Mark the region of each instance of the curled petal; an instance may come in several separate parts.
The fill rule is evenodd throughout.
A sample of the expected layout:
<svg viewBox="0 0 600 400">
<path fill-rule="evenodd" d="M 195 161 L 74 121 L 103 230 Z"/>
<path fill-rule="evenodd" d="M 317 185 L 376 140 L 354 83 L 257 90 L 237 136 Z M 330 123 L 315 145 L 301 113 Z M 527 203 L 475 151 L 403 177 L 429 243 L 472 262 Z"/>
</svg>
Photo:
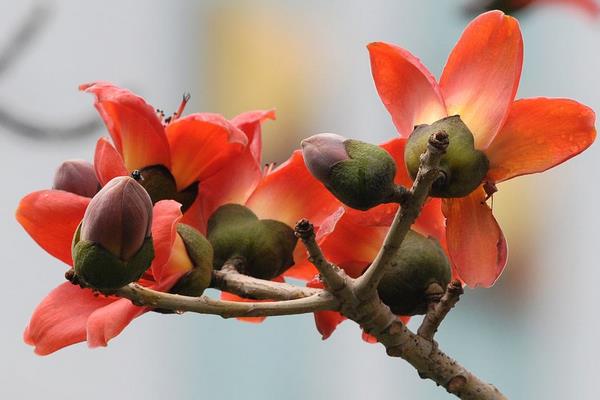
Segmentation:
<svg viewBox="0 0 600 400">
<path fill-rule="evenodd" d="M 80 90 L 94 94 L 96 98 L 95 105 L 105 123 L 118 150 L 123 157 L 126 167 L 130 171 L 153 165 L 163 165 L 168 168 L 171 164 L 168 143 L 164 129 L 153 108 L 140 97 L 127 90 L 105 82 L 97 82 L 81 85 Z"/>
<path fill-rule="evenodd" d="M 343 322 L 346 318 L 338 312 L 334 311 L 320 311 L 314 313 L 315 324 L 318 331 L 322 336 L 322 340 L 328 339 L 335 330 L 339 324 Z M 324 288 L 324 284 L 317 278 L 315 278 L 307 282 L 307 286 L 313 288 Z"/>
<path fill-rule="evenodd" d="M 81 342 L 86 340 L 87 323 L 88 317 L 96 311 L 115 302 L 117 298 L 111 297 L 97 296 L 89 289 L 84 289 L 66 282 L 51 291 L 48 295 L 36 308 L 24 333 L 24 342 L 35 347 L 35 352 L 40 355 L 47 355 L 69 345 Z"/>
<path fill-rule="evenodd" d="M 457 273 L 461 280 L 471 287 L 489 287 L 493 285 L 504 269 L 507 259 L 507 248 L 504 236 L 490 209 L 484 200 L 486 196 L 484 190 L 480 187 L 468 196 L 463 198 L 444 199 L 444 213 L 447 219 L 447 242 L 449 254 Z"/>
<path fill-rule="evenodd" d="M 21 200 L 16 212 L 16 219 L 36 242 L 49 253 L 67 264 L 72 266 L 72 259 L 71 248 L 73 236 L 80 222 L 91 199 L 67 192 L 58 190 L 44 190 L 29 194 Z"/>
<path fill-rule="evenodd" d="M 370 56 L 372 73 L 378 93 L 390 114 L 397 129 L 402 137 L 408 137 L 415 125 L 434 122 L 446 116 L 446 108 L 439 88 L 434 78 L 420 60 L 404 49 L 388 43 L 376 42 L 368 45 Z"/>
<path fill-rule="evenodd" d="M 100 138 L 97 142 L 94 158 L 94 166 L 98 180 L 103 187 L 105 185 L 111 180 L 116 177 L 129 175 L 129 172 L 125 166 L 123 159 L 121 156 L 109 141 L 104 138 Z"/>
<path fill-rule="evenodd" d="M 166 127 L 166 131 L 171 153 L 171 171 L 176 181 L 178 190 L 183 190 L 195 181 L 202 181 L 213 174 L 227 163 L 235 162 L 234 158 L 248 142 L 244 133 L 220 115 L 214 114 L 192 114 L 183 118 L 179 118 Z"/>
<path fill-rule="evenodd" d="M 285 223 L 292 227 L 300 218 L 307 218 L 317 227 L 326 218 L 338 208 L 340 204 L 330 192 L 316 179 L 310 173 L 306 167 L 300 151 L 295 151 L 291 158 L 274 170 L 263 179 L 245 204 L 261 219 L 274 219 Z"/>
<path fill-rule="evenodd" d="M 557 165 L 580 153 L 592 144 L 596 136 L 595 123 L 595 114 L 590 108 L 572 100 L 561 99 L 535 98 L 519 100 L 513 103 L 507 121 L 486 151 L 490 164 L 488 177 L 491 181 L 498 182 L 520 175 L 541 172 Z"/>
<path fill-rule="evenodd" d="M 152 234 L 155 256 L 151 266 L 152 275 L 159 284 L 164 277 L 168 276 L 167 266 L 167 261 L 169 261 L 177 233 L 176 226 L 182 216 L 180 208 L 180 204 L 172 200 L 165 200 L 155 203 L 153 211 Z"/>
<path fill-rule="evenodd" d="M 475 148 L 485 149 L 493 139 L 505 120 L 517 90 L 521 72 L 523 56 L 523 45 L 520 29 L 517 20 L 498 11 L 490 11 L 474 19 L 465 30 L 449 57 L 440 80 L 440 85 L 446 104 L 449 116 L 458 114 L 475 136 Z"/>
<path fill-rule="evenodd" d="M 262 146 L 261 124 L 268 119 L 275 120 L 276 118 L 274 109 L 269 110 L 261 110 L 246 112 L 234 117 L 231 121 L 232 124 L 242 130 L 246 135 L 248 139 L 248 144 L 251 153 L 258 165 L 262 164 L 261 158 Z"/>
</svg>

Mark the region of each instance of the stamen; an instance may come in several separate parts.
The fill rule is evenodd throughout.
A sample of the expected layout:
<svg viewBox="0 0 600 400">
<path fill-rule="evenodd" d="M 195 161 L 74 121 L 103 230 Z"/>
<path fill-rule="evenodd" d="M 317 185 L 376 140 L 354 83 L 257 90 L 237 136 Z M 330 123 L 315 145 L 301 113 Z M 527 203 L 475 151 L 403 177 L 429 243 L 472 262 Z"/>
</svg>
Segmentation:
<svg viewBox="0 0 600 400">
<path fill-rule="evenodd" d="M 182 100 L 177 110 L 174 114 L 171 120 L 175 120 L 181 117 L 185 108 L 191 97 L 191 93 L 187 92 L 183 94 Z"/>
<path fill-rule="evenodd" d="M 492 209 L 493 207 L 493 194 L 497 192 L 498 190 L 494 182 L 486 181 L 485 181 L 483 185 L 483 188 L 486 194 L 486 196 L 482 203 L 483 205 L 488 199 L 492 198 Z"/>
</svg>

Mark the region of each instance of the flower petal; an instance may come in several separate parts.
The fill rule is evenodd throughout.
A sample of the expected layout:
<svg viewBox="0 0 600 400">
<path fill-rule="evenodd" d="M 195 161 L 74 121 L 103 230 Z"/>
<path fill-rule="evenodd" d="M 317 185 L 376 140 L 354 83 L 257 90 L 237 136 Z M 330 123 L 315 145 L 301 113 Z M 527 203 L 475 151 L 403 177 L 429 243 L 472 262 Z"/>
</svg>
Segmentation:
<svg viewBox="0 0 600 400">
<path fill-rule="evenodd" d="M 118 87 L 106 82 L 97 82 L 81 85 L 80 90 L 96 95 L 95 105 L 106 125 L 119 153 L 123 156 L 126 167 L 130 171 L 153 165 L 163 165 L 168 168 L 170 167 L 170 157 L 168 143 L 164 129 L 153 108 L 140 97 L 125 89 Z"/>
<path fill-rule="evenodd" d="M 241 297 L 231 293 L 222 291 L 221 294 L 221 300 L 227 301 L 242 302 L 268 302 L 273 300 L 263 300 L 249 299 Z M 255 324 L 262 323 L 267 317 L 239 317 L 235 319 L 237 319 L 240 321 L 250 323 L 257 323 Z M 279 276 L 275 278 L 274 277 L 273 281 L 278 282 L 284 282 L 283 277 Z"/>
<path fill-rule="evenodd" d="M 485 149 L 491 142 L 505 120 L 517 90 L 521 72 L 523 56 L 523 45 L 519 25 L 517 20 L 498 11 L 492 11 L 483 14 L 473 20 L 467 27 L 449 57 L 440 80 L 440 85 L 446 104 L 449 116 L 458 114 L 474 134 L 476 148 Z"/>
<path fill-rule="evenodd" d="M 90 348 L 107 346 L 108 341 L 118 335 L 133 319 L 147 311 L 148 308 L 133 305 L 129 299 L 119 299 L 94 311 L 87 320 L 86 328 L 88 345 Z"/>
<path fill-rule="evenodd" d="M 594 112 L 588 107 L 572 100 L 562 99 L 535 98 L 519 100 L 513 103 L 507 121 L 486 151 L 490 164 L 488 177 L 491 181 L 498 182 L 520 175 L 544 171 L 559 164 L 580 153 L 592 144 L 596 136 Z"/>
<path fill-rule="evenodd" d="M 118 299 L 111 297 L 97 296 L 89 289 L 83 289 L 68 282 L 65 282 L 54 289 L 36 308 L 24 333 L 24 342 L 35 347 L 35 352 L 40 355 L 46 355 L 69 345 L 86 340 L 86 324 L 89 316 L 97 310 L 114 302 Z"/>
<path fill-rule="evenodd" d="M 339 324 L 343 322 L 346 318 L 341 313 L 334 311 L 321 311 L 313 313 L 315 324 L 318 331 L 322 336 L 322 340 L 328 339 L 335 330 Z M 307 287 L 323 289 L 324 285 L 322 281 L 317 278 L 315 278 L 307 282 Z"/>
<path fill-rule="evenodd" d="M 486 287 L 492 286 L 501 274 L 506 264 L 507 256 L 507 248 L 504 236 L 490 209 L 484 200 L 486 195 L 481 186 L 467 197 L 447 199 L 444 200 L 444 210 L 447 220 L 447 238 L 448 250 L 452 261 L 461 280 L 471 287 L 481 286 Z"/>
<path fill-rule="evenodd" d="M 406 166 L 404 159 L 404 153 L 407 139 L 403 138 L 396 138 L 380 145 L 384 149 L 392 156 L 396 163 L 396 170 L 395 183 L 409 188 L 412 186 L 412 180 L 409 175 Z"/>
<path fill-rule="evenodd" d="M 72 259 L 71 248 L 73 236 L 80 222 L 91 199 L 68 192 L 57 190 L 43 190 L 26 195 L 20 202 L 16 212 L 16 219 L 36 242 L 49 253 L 67 264 L 72 266 Z"/>
<path fill-rule="evenodd" d="M 94 159 L 94 166 L 98 180 L 103 187 L 106 184 L 115 177 L 130 175 L 124 164 L 124 162 L 121 156 L 109 141 L 104 138 L 100 138 L 97 142 Z"/>
<path fill-rule="evenodd" d="M 293 254 L 294 264 L 287 270 L 283 274 L 284 277 L 308 281 L 314 278 L 318 273 L 316 268 L 308 259 L 308 254 L 306 248 L 301 241 L 298 241 Z"/>
<path fill-rule="evenodd" d="M 246 135 L 248 139 L 248 145 L 252 154 L 258 165 L 262 164 L 261 158 L 262 146 L 261 124 L 268 119 L 275 120 L 276 118 L 274 109 L 269 110 L 261 110 L 246 112 L 234 117 L 231 121 L 232 124 L 242 130 Z"/>
<path fill-rule="evenodd" d="M 155 256 L 151 266 L 152 275 L 159 284 L 164 277 L 168 275 L 166 268 L 177 236 L 176 227 L 182 216 L 180 208 L 180 204 L 172 200 L 164 200 L 157 202 L 154 206 L 153 211 L 152 234 Z"/>
<path fill-rule="evenodd" d="M 226 163 L 234 162 L 234 157 L 239 154 L 248 141 L 246 135 L 223 117 L 217 114 L 204 114 L 196 113 L 176 120 L 165 127 L 171 154 L 171 171 L 176 181 L 178 190 L 183 190 L 195 181 L 202 181 L 212 175 Z"/>
<path fill-rule="evenodd" d="M 368 45 L 370 56 L 372 73 L 377 90 L 384 104 L 391 115 L 394 123 L 401 137 L 408 137 L 413 130 L 414 125 L 433 122 L 447 116 L 443 98 L 435 79 L 420 60 L 407 51 L 397 46 L 381 42 L 376 42 Z"/>
<path fill-rule="evenodd" d="M 274 219 L 285 223 L 293 227 L 300 218 L 308 218 L 315 226 L 319 226 L 322 222 L 341 205 L 335 198 L 318 180 L 313 177 L 305 166 L 301 151 L 297 150 L 288 160 L 263 178 L 254 192 L 245 204 L 261 219 Z"/>
</svg>

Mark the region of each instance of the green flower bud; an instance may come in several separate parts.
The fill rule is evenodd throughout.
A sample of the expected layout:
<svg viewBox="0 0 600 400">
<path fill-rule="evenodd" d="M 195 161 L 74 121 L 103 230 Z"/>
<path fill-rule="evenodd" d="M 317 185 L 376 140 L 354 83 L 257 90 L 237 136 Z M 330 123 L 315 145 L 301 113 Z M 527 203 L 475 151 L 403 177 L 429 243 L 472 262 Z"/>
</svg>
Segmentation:
<svg viewBox="0 0 600 400">
<path fill-rule="evenodd" d="M 474 148 L 474 136 L 458 115 L 444 118 L 430 125 L 418 125 L 408 139 L 405 149 L 405 161 L 407 169 L 413 179 L 416 177 L 420 163 L 420 156 L 426 151 L 429 138 L 432 134 L 443 130 L 449 135 L 449 145 L 445 154 L 442 158 L 440 164 L 440 170 L 444 176 L 433 184 L 431 191 L 431 196 L 447 198 L 467 196 L 480 185 L 489 168 L 489 161 L 483 152 Z"/>
<path fill-rule="evenodd" d="M 189 186 L 181 191 L 177 191 L 177 187 L 174 177 L 168 169 L 161 165 L 154 165 L 133 172 L 132 177 L 140 184 L 144 187 L 150 196 L 153 204 L 159 201 L 169 199 L 175 200 L 182 205 L 181 209 L 183 213 L 188 210 L 196 199 L 198 192 L 198 182 L 194 182 Z"/>
<path fill-rule="evenodd" d="M 437 283 L 442 289 L 447 286 L 451 278 L 451 270 L 449 261 L 444 252 L 436 240 L 432 238 L 427 238 L 411 230 L 407 234 L 398 253 L 396 260 L 392 266 L 384 275 L 378 287 L 378 292 L 382 302 L 389 306 L 392 312 L 398 315 L 410 315 L 423 314 L 427 311 L 428 301 L 428 295 L 427 290 L 431 284 Z"/>
<path fill-rule="evenodd" d="M 151 234 L 152 212 L 152 203 L 147 193 L 136 181 L 129 177 L 117 177 L 110 181 L 90 202 L 73 240 L 73 254 L 75 274 L 86 284 L 100 290 L 116 289 L 140 278 L 150 265 L 154 256 Z"/>
<path fill-rule="evenodd" d="M 391 202 L 397 190 L 394 181 L 396 170 L 395 162 L 388 152 L 378 146 L 352 139 L 346 139 L 338 135 L 326 133 L 312 136 L 302 141 L 302 149 L 306 165 L 310 172 L 318 179 L 342 202 L 350 207 L 361 210 L 366 210 L 383 203 Z"/>
<path fill-rule="evenodd" d="M 92 198 L 100 189 L 100 184 L 97 178 L 93 165 L 87 161 L 81 160 L 67 160 L 62 163 L 57 170 L 54 177 L 53 189 L 66 191 L 72 193 L 82 196 Z"/>
<path fill-rule="evenodd" d="M 193 269 L 180 278 L 178 282 L 171 288 L 170 292 L 172 293 L 195 297 L 201 296 L 205 289 L 209 287 L 212 278 L 213 262 L 213 250 L 211 245 L 208 241 L 199 231 L 188 225 L 182 224 L 178 224 L 177 231 L 184 243 L 187 254 L 193 264 Z"/>
<path fill-rule="evenodd" d="M 294 264 L 293 253 L 297 240 L 292 228 L 281 222 L 273 220 L 259 220 L 255 214 L 246 207 L 236 204 L 228 204 L 221 207 L 212 214 L 208 221 L 207 237 L 214 249 L 214 269 L 220 269 L 227 260 L 233 257 L 241 257 L 244 262 L 244 270 L 239 272 L 261 279 L 272 279 L 281 274 Z"/>
</svg>

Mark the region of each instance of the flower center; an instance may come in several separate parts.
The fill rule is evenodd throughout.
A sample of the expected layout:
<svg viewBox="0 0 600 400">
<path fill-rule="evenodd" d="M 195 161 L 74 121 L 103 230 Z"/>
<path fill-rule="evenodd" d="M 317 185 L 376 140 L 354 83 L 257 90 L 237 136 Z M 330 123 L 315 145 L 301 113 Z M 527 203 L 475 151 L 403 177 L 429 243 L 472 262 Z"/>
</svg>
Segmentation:
<svg viewBox="0 0 600 400">
<path fill-rule="evenodd" d="M 161 200 L 174 200 L 178 202 L 182 205 L 182 212 L 187 211 L 191 206 L 197 197 L 199 182 L 195 182 L 190 185 L 181 191 L 177 191 L 176 181 L 170 171 L 162 165 L 154 165 L 135 170 L 130 175 L 145 188 L 154 204 Z"/>
</svg>

